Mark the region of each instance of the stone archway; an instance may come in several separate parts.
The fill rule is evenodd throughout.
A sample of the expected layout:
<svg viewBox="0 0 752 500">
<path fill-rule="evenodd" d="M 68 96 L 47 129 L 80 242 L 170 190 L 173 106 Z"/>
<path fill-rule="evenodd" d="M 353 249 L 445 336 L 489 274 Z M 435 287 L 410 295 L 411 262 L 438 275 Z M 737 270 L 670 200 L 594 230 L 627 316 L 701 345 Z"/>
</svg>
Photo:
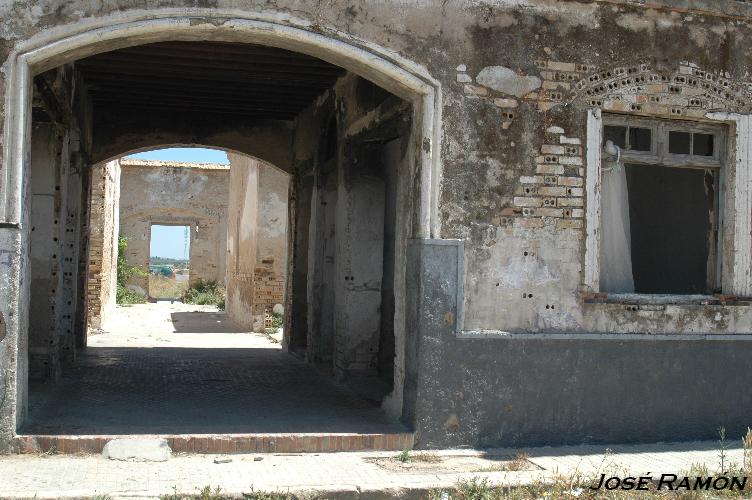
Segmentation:
<svg viewBox="0 0 752 500">
<path fill-rule="evenodd" d="M 439 151 L 440 129 L 440 85 L 425 69 L 369 42 L 355 40 L 349 35 L 333 31 L 323 34 L 310 30 L 306 22 L 288 21 L 284 23 L 267 16 L 238 17 L 237 12 L 195 9 L 195 13 L 165 9 L 144 15 L 118 16 L 112 19 L 104 18 L 50 30 L 21 43 L 9 58 L 9 107 L 6 111 L 5 136 L 6 148 L 1 180 L 4 196 L 0 205 L 0 221 L 7 223 L 21 223 L 23 171 L 29 146 L 28 129 L 30 118 L 30 87 L 33 76 L 51 68 L 95 54 L 130 46 L 171 40 L 184 41 L 223 41 L 260 44 L 299 52 L 316 57 L 353 72 L 373 82 L 398 96 L 413 103 L 416 115 L 413 134 L 417 170 L 421 173 L 417 237 L 434 236 L 437 224 L 437 188 L 440 175 Z"/>
<path fill-rule="evenodd" d="M 25 195 L 30 160 L 31 84 L 34 75 L 46 70 L 90 55 L 130 46 L 168 40 L 182 41 L 211 40 L 260 44 L 304 53 L 350 70 L 413 104 L 412 132 L 410 142 L 412 177 L 419 178 L 410 217 L 414 222 L 411 238 L 435 237 L 438 226 L 439 141 L 440 133 L 440 86 L 424 69 L 372 44 L 335 32 L 324 34 L 310 30 L 304 22 L 287 21 L 283 23 L 269 17 L 257 16 L 239 17 L 235 14 L 197 9 L 193 12 L 165 10 L 130 16 L 116 16 L 78 23 L 75 27 L 51 29 L 19 44 L 7 63 L 9 79 L 4 141 L 5 151 L 0 181 L 3 187 L 0 203 L 0 222 L 9 232 L 7 245 L 23 267 L 29 235 L 24 214 L 27 202 Z M 8 308 L 19 312 L 7 320 L 12 349 L 8 383 L 15 389 L 9 413 L 1 416 L 0 427 L 4 432 L 17 429 L 23 421 L 27 404 L 27 376 L 25 328 L 28 323 L 29 282 L 9 266 L 1 271 L 13 285 L 6 292 Z M 404 336 L 395 356 L 395 391 L 389 405 L 397 415 L 402 406 L 401 385 L 404 381 Z M 404 297 L 405 290 L 394 290 L 397 295 Z"/>
</svg>

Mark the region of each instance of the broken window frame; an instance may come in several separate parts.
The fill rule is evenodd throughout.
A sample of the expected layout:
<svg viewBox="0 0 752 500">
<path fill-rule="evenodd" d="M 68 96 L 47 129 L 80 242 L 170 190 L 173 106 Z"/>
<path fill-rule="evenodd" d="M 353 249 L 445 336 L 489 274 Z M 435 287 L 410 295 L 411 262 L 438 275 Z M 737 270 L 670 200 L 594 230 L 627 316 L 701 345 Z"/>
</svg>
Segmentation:
<svg viewBox="0 0 752 500">
<path fill-rule="evenodd" d="M 725 126 L 680 120 L 638 118 L 627 115 L 606 114 L 602 116 L 604 129 L 608 126 L 621 126 L 626 128 L 627 141 L 629 127 L 651 129 L 651 151 L 640 151 L 628 149 L 622 149 L 621 153 L 624 163 L 652 164 L 680 168 L 708 168 L 722 169 L 723 159 L 725 155 L 725 143 L 726 133 Z M 689 150 L 689 154 L 669 153 L 669 132 L 686 132 L 692 134 Z M 712 135 L 714 139 L 713 156 L 693 155 L 693 138 L 696 133 Z"/>
<path fill-rule="evenodd" d="M 622 163 L 648 166 L 653 165 L 665 167 L 699 169 L 712 173 L 715 193 L 711 226 L 712 237 L 709 242 L 707 274 L 707 287 L 710 293 L 723 293 L 722 285 L 723 245 L 724 207 L 726 184 L 724 162 L 727 154 L 726 147 L 728 128 L 725 124 L 712 124 L 675 119 L 637 117 L 632 115 L 609 114 L 603 113 L 601 117 L 600 138 L 601 146 L 605 145 L 605 127 L 611 126 L 624 127 L 626 148 L 622 149 L 620 153 Z M 651 130 L 651 147 L 649 151 L 632 150 L 629 146 L 629 128 L 642 128 Z M 690 133 L 689 154 L 669 153 L 669 132 L 681 132 Z M 694 137 L 695 133 L 713 135 L 713 156 L 694 155 Z M 682 294 L 650 294 L 638 293 L 628 294 L 631 298 L 635 295 L 649 297 L 657 295 L 674 295 L 681 298 Z M 621 294 L 609 294 L 609 297 L 617 299 Z"/>
</svg>

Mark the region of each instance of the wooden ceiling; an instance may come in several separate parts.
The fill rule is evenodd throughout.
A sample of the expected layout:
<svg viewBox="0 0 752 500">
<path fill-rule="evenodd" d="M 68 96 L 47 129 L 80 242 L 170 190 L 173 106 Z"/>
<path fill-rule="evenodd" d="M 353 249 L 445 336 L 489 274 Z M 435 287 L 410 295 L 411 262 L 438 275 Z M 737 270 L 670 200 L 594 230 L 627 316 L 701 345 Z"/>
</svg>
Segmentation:
<svg viewBox="0 0 752 500">
<path fill-rule="evenodd" d="M 210 42 L 165 42 L 132 47 L 95 55 L 76 62 L 96 108 L 114 108 L 143 109 L 151 113 L 192 112 L 242 116 L 254 119 L 292 119 L 328 88 L 344 73 L 344 69 L 307 55 L 270 47 L 245 44 Z"/>
</svg>

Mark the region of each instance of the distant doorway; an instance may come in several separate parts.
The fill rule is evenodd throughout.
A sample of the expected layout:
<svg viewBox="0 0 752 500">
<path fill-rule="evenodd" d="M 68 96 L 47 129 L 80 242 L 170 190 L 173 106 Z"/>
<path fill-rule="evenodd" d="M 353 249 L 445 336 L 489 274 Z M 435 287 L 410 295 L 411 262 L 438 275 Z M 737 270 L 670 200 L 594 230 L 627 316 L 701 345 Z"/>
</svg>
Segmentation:
<svg viewBox="0 0 752 500">
<path fill-rule="evenodd" d="M 150 298 L 158 300 L 179 300 L 189 288 L 190 278 L 190 253 L 191 227 L 187 225 L 164 225 L 152 224 L 150 228 L 150 243 L 148 289 L 148 294 Z"/>
</svg>

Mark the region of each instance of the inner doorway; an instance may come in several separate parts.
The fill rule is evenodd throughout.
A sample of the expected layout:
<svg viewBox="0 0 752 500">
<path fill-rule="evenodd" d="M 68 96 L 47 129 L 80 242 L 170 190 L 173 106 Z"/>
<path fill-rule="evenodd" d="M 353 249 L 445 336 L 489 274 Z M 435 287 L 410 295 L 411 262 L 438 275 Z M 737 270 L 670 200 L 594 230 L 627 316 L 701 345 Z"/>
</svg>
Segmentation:
<svg viewBox="0 0 752 500">
<path fill-rule="evenodd" d="M 188 290 L 190 281 L 190 249 L 191 225 L 165 225 L 151 224 L 149 239 L 150 241 L 148 288 L 148 297 L 157 300 L 180 300 Z"/>
</svg>

